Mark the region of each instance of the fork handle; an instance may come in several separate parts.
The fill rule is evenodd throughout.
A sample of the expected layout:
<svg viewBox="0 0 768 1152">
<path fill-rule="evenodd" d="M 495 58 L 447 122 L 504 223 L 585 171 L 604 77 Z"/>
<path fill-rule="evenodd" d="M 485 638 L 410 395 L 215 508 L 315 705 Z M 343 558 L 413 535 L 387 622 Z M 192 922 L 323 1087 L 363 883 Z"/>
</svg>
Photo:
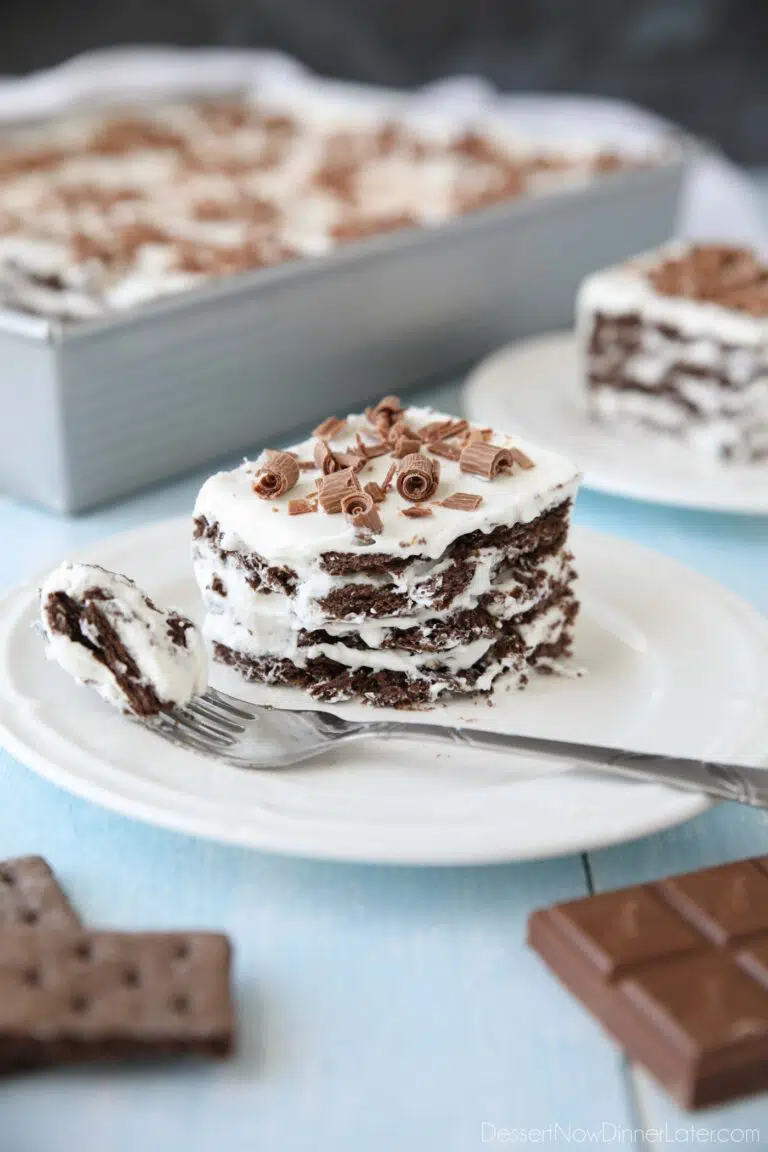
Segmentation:
<svg viewBox="0 0 768 1152">
<path fill-rule="evenodd" d="M 760 808 L 768 807 L 768 769 L 630 751 L 594 745 L 496 733 L 487 731 L 443 727 L 438 725 L 401 723 L 383 721 L 368 727 L 368 733 L 383 737 L 447 742 L 464 748 L 519 752 L 550 759 L 571 761 L 617 775 L 637 778 L 678 788 L 707 794 L 714 797 Z"/>
</svg>

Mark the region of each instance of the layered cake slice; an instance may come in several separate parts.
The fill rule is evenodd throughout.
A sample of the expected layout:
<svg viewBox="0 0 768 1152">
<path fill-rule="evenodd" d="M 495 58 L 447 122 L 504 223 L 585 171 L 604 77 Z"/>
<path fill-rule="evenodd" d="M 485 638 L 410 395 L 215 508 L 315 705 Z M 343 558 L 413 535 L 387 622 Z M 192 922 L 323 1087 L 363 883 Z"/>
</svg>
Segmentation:
<svg viewBox="0 0 768 1152">
<path fill-rule="evenodd" d="M 40 590 L 40 623 L 46 642 L 46 654 L 80 683 L 94 688 L 102 698 L 126 714 L 145 719 L 176 706 L 181 707 L 207 688 L 207 660 L 202 638 L 192 621 L 176 612 L 159 608 L 131 579 L 96 565 L 65 562 L 48 575 Z"/>
<path fill-rule="evenodd" d="M 674 437 L 709 457 L 742 464 L 768 459 L 768 269 L 749 248 L 678 244 L 591 276 L 583 283 L 577 303 L 577 321 L 585 364 L 588 409 L 594 417 L 611 424 L 636 425 Z"/>
<path fill-rule="evenodd" d="M 309 440 L 286 452 L 267 451 L 257 460 L 209 478 L 198 495 L 195 512 L 193 559 L 206 611 L 204 631 L 216 659 L 237 669 L 246 679 L 306 688 L 316 699 L 332 702 L 360 697 L 376 705 L 401 707 L 425 704 L 445 693 L 487 692 L 504 671 L 522 688 L 534 667 L 549 669 L 569 652 L 577 603 L 571 586 L 575 575 L 567 541 L 571 507 L 579 478 L 574 468 L 560 456 L 423 408 L 402 409 L 397 397 L 386 397 L 366 414 L 326 420 Z"/>
</svg>

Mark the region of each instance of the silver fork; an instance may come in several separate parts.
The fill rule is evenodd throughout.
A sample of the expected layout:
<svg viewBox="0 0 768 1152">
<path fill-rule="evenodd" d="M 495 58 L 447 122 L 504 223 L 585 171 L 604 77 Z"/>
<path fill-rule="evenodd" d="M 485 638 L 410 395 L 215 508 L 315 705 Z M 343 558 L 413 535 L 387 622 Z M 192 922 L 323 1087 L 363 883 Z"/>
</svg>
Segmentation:
<svg viewBox="0 0 768 1152">
<path fill-rule="evenodd" d="M 768 807 L 768 769 L 622 750 L 608 747 L 417 722 L 379 721 L 353 722 L 323 711 L 278 709 L 253 705 L 211 688 L 184 707 L 162 715 L 152 723 L 155 731 L 172 742 L 245 769 L 280 769 L 306 762 L 338 746 L 361 740 L 394 738 L 449 743 L 455 747 L 517 753 L 561 761 L 614 774 L 659 783 L 757 807 Z"/>
</svg>

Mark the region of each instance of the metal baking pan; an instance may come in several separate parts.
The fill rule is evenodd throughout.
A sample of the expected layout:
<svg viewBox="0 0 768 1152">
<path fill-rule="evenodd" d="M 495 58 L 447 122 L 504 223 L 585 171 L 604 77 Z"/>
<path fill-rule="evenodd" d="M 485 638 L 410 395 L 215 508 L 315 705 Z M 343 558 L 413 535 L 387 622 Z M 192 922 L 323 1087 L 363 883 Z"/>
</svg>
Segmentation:
<svg viewBox="0 0 768 1152">
<path fill-rule="evenodd" d="M 468 215 L 436 228 L 401 231 L 346 246 L 328 255 L 237 275 L 120 314 L 65 326 L 7 311 L 0 314 L 0 490 L 62 512 L 74 512 L 287 433 L 300 424 L 357 407 L 375 395 L 458 374 L 500 343 L 570 323 L 575 292 L 584 274 L 661 243 L 672 235 L 686 158 L 683 154 L 658 166 L 605 176 L 590 186 L 514 201 Z"/>
</svg>

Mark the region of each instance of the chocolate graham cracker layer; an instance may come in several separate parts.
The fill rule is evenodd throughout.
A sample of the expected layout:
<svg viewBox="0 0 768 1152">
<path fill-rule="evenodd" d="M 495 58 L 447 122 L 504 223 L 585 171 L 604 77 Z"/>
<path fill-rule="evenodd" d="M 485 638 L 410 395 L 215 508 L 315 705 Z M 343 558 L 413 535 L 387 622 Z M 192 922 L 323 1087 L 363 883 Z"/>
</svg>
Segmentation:
<svg viewBox="0 0 768 1152">
<path fill-rule="evenodd" d="M 45 1065 L 160 1058 L 174 1056 L 225 1057 L 234 1047 L 234 1017 L 230 991 L 230 945 L 224 936 L 205 933 L 146 933 L 34 931 L 30 929 L 0 932 L 0 1071 L 7 1073 Z"/>
<path fill-rule="evenodd" d="M 0 861 L 0 933 L 17 928 L 48 930 L 78 930 L 81 923 L 50 867 L 44 859 L 37 855 Z"/>
<path fill-rule="evenodd" d="M 751 1092 L 768 1089 L 768 857 L 760 857 L 559 904 L 532 914 L 528 926 L 529 943 L 568 990 L 576 996 L 633 1059 L 644 1065 L 683 1107 L 695 1108 L 722 1103 Z"/>
</svg>

